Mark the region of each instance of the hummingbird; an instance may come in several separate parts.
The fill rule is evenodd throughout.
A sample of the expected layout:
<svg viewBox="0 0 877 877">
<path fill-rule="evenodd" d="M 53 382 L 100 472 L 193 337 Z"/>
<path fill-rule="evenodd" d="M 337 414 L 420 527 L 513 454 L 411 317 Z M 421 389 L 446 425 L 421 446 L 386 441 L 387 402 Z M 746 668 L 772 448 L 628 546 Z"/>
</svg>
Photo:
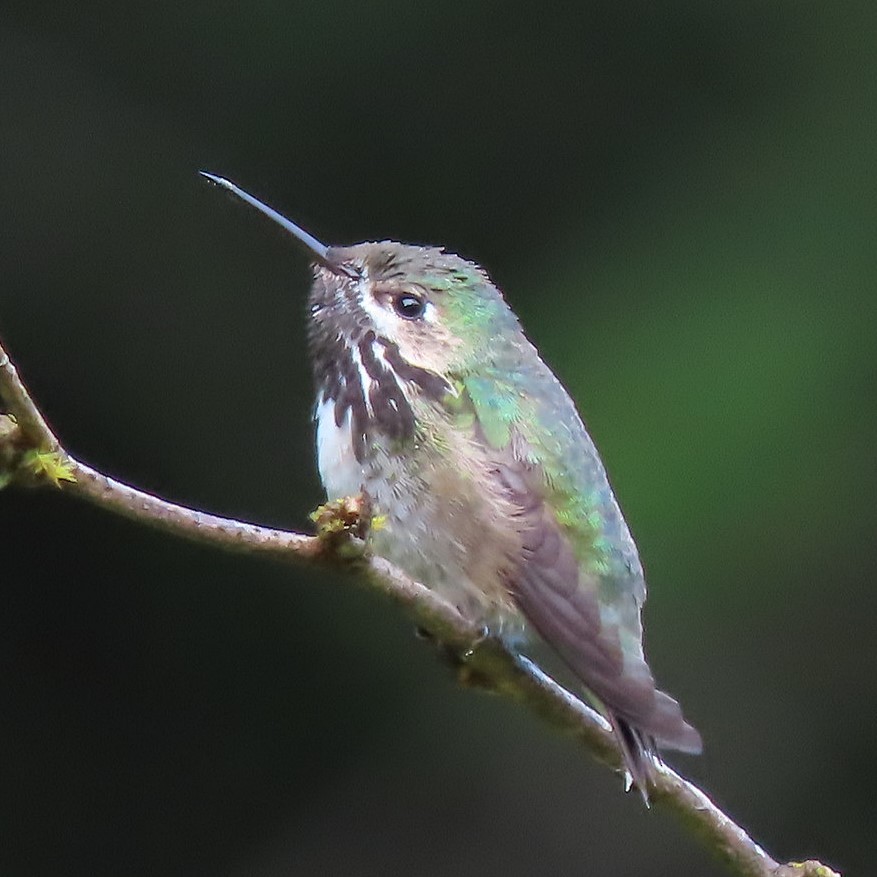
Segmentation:
<svg viewBox="0 0 877 877">
<path fill-rule="evenodd" d="M 329 499 L 364 493 L 384 523 L 370 534 L 373 550 L 452 603 L 465 616 L 518 651 L 534 635 L 553 649 L 583 686 L 585 694 L 614 730 L 629 780 L 646 799 L 660 748 L 699 754 L 702 739 L 673 698 L 658 689 L 644 656 L 641 613 L 647 590 L 639 555 L 597 450 L 571 398 L 524 333 L 517 318 L 483 268 L 441 248 L 384 241 L 329 247 L 225 178 L 201 174 L 277 222 L 307 248 L 312 258 L 313 281 L 309 299 L 309 346 L 313 367 L 318 468 Z"/>
</svg>

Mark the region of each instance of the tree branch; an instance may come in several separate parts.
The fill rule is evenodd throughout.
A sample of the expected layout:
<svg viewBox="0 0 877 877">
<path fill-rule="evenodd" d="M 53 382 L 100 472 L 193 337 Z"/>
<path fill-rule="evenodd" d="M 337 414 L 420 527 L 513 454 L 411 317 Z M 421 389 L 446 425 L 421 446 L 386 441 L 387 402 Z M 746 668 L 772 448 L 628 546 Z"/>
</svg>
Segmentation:
<svg viewBox="0 0 877 877">
<path fill-rule="evenodd" d="M 115 480 L 82 463 L 64 450 L 29 394 L 5 350 L 0 345 L 0 397 L 5 403 L 9 415 L 0 415 L 0 487 L 9 480 L 37 484 L 55 484 L 67 492 L 134 521 L 186 539 L 225 550 L 265 556 L 284 562 L 350 567 L 371 590 L 387 596 L 402 607 L 436 642 L 460 663 L 460 682 L 493 690 L 518 701 L 552 725 L 571 736 L 600 761 L 619 772 L 623 763 L 606 720 L 524 657 L 511 652 L 495 639 L 484 639 L 481 629 L 461 615 L 456 608 L 385 560 L 368 554 L 361 539 L 312 536 L 266 528 L 176 505 Z M 655 770 L 650 799 L 671 811 L 735 874 L 748 877 L 840 877 L 834 871 L 815 861 L 780 865 L 699 789 L 663 764 Z"/>
</svg>

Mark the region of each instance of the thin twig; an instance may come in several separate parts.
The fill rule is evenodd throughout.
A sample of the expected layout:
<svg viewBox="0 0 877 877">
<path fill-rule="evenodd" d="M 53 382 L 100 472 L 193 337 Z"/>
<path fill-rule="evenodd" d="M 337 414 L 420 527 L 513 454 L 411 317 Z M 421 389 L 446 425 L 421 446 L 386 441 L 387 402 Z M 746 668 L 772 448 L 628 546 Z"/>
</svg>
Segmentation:
<svg viewBox="0 0 877 877">
<path fill-rule="evenodd" d="M 272 529 L 209 514 L 172 503 L 112 479 L 70 456 L 63 448 L 28 393 L 4 349 L 0 345 L 0 394 L 21 433 L 16 440 L 37 451 L 57 453 L 75 480 L 63 483 L 63 490 L 117 514 L 177 536 L 226 550 L 268 556 L 281 561 L 315 564 L 343 564 L 353 568 L 370 587 L 402 606 L 418 624 L 451 653 L 462 656 L 461 681 L 491 689 L 520 702 L 545 720 L 579 741 L 592 755 L 615 770 L 621 770 L 621 758 L 607 721 L 525 658 L 510 651 L 495 639 L 484 640 L 481 629 L 461 615 L 456 608 L 385 560 L 362 552 L 339 552 L 332 543 L 318 537 Z M 815 861 L 781 865 L 695 786 L 664 765 L 656 770 L 650 798 L 670 810 L 735 874 L 748 877 L 838 877 L 837 873 Z"/>
</svg>

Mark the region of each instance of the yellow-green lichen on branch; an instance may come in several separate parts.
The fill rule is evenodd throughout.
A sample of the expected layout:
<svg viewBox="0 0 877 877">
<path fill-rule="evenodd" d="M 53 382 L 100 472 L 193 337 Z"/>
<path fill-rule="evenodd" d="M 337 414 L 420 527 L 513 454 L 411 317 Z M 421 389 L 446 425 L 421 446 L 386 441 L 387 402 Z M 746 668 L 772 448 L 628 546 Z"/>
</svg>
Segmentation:
<svg viewBox="0 0 877 877">
<path fill-rule="evenodd" d="M 62 481 L 73 482 L 77 481 L 72 469 L 64 454 L 56 451 L 40 451 L 31 449 L 25 452 L 21 464 L 22 468 L 29 472 L 39 480 L 44 480 L 59 488 Z"/>
<path fill-rule="evenodd" d="M 353 543 L 350 539 L 365 541 L 371 532 L 382 529 L 386 523 L 386 516 L 374 514 L 370 498 L 364 494 L 349 496 L 330 501 L 320 506 L 311 513 L 309 517 L 316 525 L 317 537 L 340 556 L 358 556 L 362 554 L 362 545 Z"/>
<path fill-rule="evenodd" d="M 791 862 L 786 865 L 781 866 L 777 871 L 778 877 L 840 877 L 840 873 L 825 865 L 817 861 L 811 860 L 799 862 Z"/>
<path fill-rule="evenodd" d="M 35 484 L 48 483 L 59 488 L 62 481 L 72 482 L 76 480 L 71 466 L 65 454 L 59 451 L 47 451 L 29 447 L 22 430 L 14 414 L 0 414 L 0 489 L 15 480 L 27 484 Z"/>
</svg>

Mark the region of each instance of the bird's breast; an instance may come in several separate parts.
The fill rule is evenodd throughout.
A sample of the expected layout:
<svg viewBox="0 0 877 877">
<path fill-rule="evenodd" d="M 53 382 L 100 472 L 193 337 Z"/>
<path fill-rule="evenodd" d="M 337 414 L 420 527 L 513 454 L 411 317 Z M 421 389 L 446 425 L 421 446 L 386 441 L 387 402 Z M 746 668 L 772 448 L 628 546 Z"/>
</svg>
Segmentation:
<svg viewBox="0 0 877 877">
<path fill-rule="evenodd" d="M 353 420 L 348 412 L 338 420 L 332 400 L 321 400 L 316 409 L 316 433 L 319 471 L 329 499 L 367 492 L 381 523 L 371 536 L 374 550 L 406 571 L 413 578 L 442 594 L 469 618 L 509 637 L 519 637 L 522 621 L 502 581 L 509 568 L 513 566 L 520 551 L 520 541 L 511 524 L 514 510 L 493 486 L 489 466 L 469 440 L 444 423 L 419 424 L 414 438 L 404 446 L 378 433 L 365 436 L 362 460 L 356 459 Z"/>
</svg>

